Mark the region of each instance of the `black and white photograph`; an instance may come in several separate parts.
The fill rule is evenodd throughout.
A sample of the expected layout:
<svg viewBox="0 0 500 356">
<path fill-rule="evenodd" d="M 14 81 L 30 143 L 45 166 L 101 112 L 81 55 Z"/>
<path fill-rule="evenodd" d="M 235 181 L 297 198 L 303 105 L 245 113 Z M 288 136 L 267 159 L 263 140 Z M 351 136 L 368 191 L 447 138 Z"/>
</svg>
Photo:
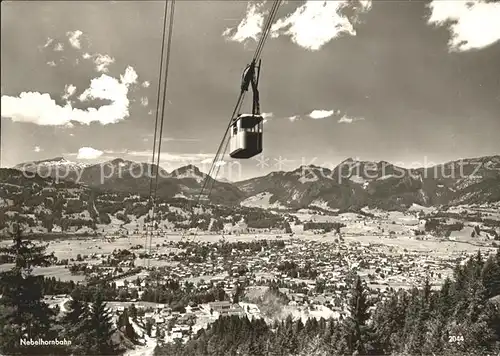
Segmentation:
<svg viewBox="0 0 500 356">
<path fill-rule="evenodd" d="M 241 356 L 413 356 L 500 356 L 500 0 L 305 0 L 3 0 L 1 5 L 0 238 L 0 355 Z"/>
</svg>

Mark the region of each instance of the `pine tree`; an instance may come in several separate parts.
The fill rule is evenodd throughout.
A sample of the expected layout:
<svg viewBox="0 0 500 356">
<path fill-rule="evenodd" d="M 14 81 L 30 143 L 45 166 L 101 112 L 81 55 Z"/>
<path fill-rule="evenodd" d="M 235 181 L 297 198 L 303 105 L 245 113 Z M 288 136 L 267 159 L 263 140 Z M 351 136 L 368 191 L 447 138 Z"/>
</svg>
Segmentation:
<svg viewBox="0 0 500 356">
<path fill-rule="evenodd" d="M 395 293 L 387 300 L 377 305 L 377 307 L 373 318 L 376 336 L 376 338 L 381 349 L 386 353 L 390 353 L 391 345 L 391 338 L 394 337 L 397 332 L 401 330 L 401 318 L 398 318 L 398 297 Z M 402 318 L 404 324 L 404 318 Z"/>
<path fill-rule="evenodd" d="M 150 338 L 152 334 L 152 329 L 153 325 L 151 321 L 148 319 L 146 322 L 145 327 L 146 336 L 147 334 Z"/>
<path fill-rule="evenodd" d="M 446 278 L 441 287 L 438 298 L 438 305 L 437 307 L 440 314 L 446 319 L 451 315 L 454 305 L 452 297 L 452 283 L 450 279 Z"/>
<path fill-rule="evenodd" d="M 13 225 L 13 245 L 0 249 L 0 253 L 4 259 L 14 261 L 14 265 L 11 270 L 0 273 L 0 290 L 1 294 L 0 303 L 2 307 L 0 314 L 0 351 L 9 355 L 18 354 L 29 354 L 36 353 L 36 348 L 21 346 L 20 339 L 25 338 L 39 339 L 40 338 L 48 340 L 55 338 L 53 329 L 55 314 L 43 300 L 43 276 L 36 276 L 32 274 L 33 267 L 50 265 L 50 256 L 45 254 L 46 246 L 37 246 L 31 241 L 23 239 L 21 229 L 16 225 Z M 57 352 L 56 346 L 53 352 Z"/>
<path fill-rule="evenodd" d="M 495 338 L 493 334 L 494 332 L 490 326 L 490 321 L 494 316 L 495 311 L 486 297 L 486 290 L 481 282 L 477 281 L 474 284 L 473 292 L 470 297 L 466 314 L 466 318 L 463 324 L 464 328 L 462 335 L 466 341 L 465 346 L 473 350 L 492 352 L 488 345 L 492 345 Z"/>
<path fill-rule="evenodd" d="M 129 312 L 127 307 L 119 317 L 118 325 L 119 327 L 127 338 L 133 342 L 137 340 L 137 335 L 133 327 L 130 322 L 129 317 Z"/>
<path fill-rule="evenodd" d="M 446 326 L 444 318 L 440 313 L 438 316 L 429 320 L 427 324 L 427 328 L 428 332 L 425 338 L 423 347 L 421 352 L 426 355 L 429 355 L 433 353 L 438 354 L 442 354 L 445 338 L 445 326 Z"/>
<path fill-rule="evenodd" d="M 352 351 L 363 355 L 366 351 L 366 337 L 368 336 L 367 323 L 370 315 L 368 310 L 370 306 L 366 293 L 366 291 L 363 285 L 360 277 L 356 275 L 351 290 L 351 296 L 348 307 L 350 314 L 348 321 L 351 327 L 351 343 Z"/>
<path fill-rule="evenodd" d="M 328 356 L 329 354 L 326 349 L 324 345 L 322 344 L 321 339 L 317 336 L 314 337 L 314 338 L 307 343 L 303 349 L 299 351 L 298 356 Z"/>
<path fill-rule="evenodd" d="M 418 288 L 413 288 L 411 292 L 407 313 L 406 314 L 404 330 L 404 339 L 405 351 L 411 354 L 418 353 L 423 344 L 425 335 L 425 323 L 424 319 L 425 311 L 423 307 L 423 303 Z"/>
<path fill-rule="evenodd" d="M 86 336 L 84 344 L 86 349 L 86 354 L 99 355 L 111 355 L 116 354 L 117 349 L 117 345 L 113 344 L 111 338 L 115 331 L 112 320 L 112 316 L 107 308 L 103 298 L 102 291 L 99 289 L 95 295 L 83 327 L 86 333 Z"/>
<path fill-rule="evenodd" d="M 481 277 L 483 284 L 486 289 L 486 296 L 489 298 L 500 294 L 500 267 L 495 258 L 492 256 L 487 259 L 484 265 L 481 273 Z"/>
<path fill-rule="evenodd" d="M 64 328 L 64 334 L 66 338 L 72 341 L 72 351 L 76 354 L 81 354 L 84 352 L 86 339 L 85 338 L 85 323 L 88 316 L 88 310 L 86 302 L 80 299 L 78 293 L 74 294 L 69 303 L 69 310 L 63 317 L 61 321 Z"/>
</svg>

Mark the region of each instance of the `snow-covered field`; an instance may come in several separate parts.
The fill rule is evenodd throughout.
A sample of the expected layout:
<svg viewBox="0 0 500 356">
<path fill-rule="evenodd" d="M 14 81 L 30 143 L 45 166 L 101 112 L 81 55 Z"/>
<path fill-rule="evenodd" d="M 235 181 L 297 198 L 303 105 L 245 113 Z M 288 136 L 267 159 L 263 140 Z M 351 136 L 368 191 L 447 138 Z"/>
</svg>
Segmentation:
<svg viewBox="0 0 500 356">
<path fill-rule="evenodd" d="M 417 240 L 410 235 L 411 228 L 396 224 L 380 224 L 386 234 L 375 234 L 374 231 L 380 231 L 373 224 L 351 223 L 347 228 L 343 228 L 342 236 L 347 242 L 374 243 L 382 244 L 400 249 L 420 251 L 427 251 L 433 254 L 449 254 L 453 252 L 473 252 L 479 249 L 477 241 L 470 238 L 470 228 L 465 227 L 463 232 L 458 232 L 463 238 L 456 241 Z M 139 245 L 144 246 L 144 237 L 129 237 L 127 238 L 118 238 L 113 241 L 101 238 L 82 240 L 71 239 L 51 241 L 48 249 L 48 253 L 53 252 L 59 259 L 66 258 L 76 258 L 77 254 L 107 254 L 112 253 L 114 249 L 129 249 L 133 246 Z M 333 233 L 317 235 L 308 232 L 304 233 L 297 233 L 293 236 L 272 234 L 262 234 L 228 235 L 223 238 L 228 242 L 264 240 L 265 239 L 272 240 L 279 238 L 283 240 L 297 239 L 335 243 L 337 236 Z M 195 241 L 215 243 L 219 242 L 222 236 L 209 234 L 190 237 L 190 241 Z M 48 272 L 59 277 L 67 274 L 63 266 L 55 266 Z M 174 261 L 164 260 L 156 260 L 150 259 L 150 265 L 171 265 Z M 171 241 L 182 241 L 184 236 L 171 234 L 166 240 Z M 169 247 L 161 247 L 156 250 L 162 254 L 168 251 Z M 387 235 L 389 229 L 396 231 L 394 239 Z M 135 262 L 137 266 L 143 265 L 144 261 L 138 258 Z M 0 246 L 10 244 L 10 241 L 1 241 Z M 3 264 L 0 269 L 10 268 Z M 494 249 L 487 247 L 481 247 L 481 249 Z M 134 251 L 139 254 L 143 249 Z"/>
<path fill-rule="evenodd" d="M 417 212 L 417 213 L 421 211 L 425 213 L 425 214 L 429 214 L 434 212 L 437 211 L 437 208 L 433 207 L 425 207 L 417 204 L 413 204 L 408 210 L 410 212 Z"/>
<path fill-rule="evenodd" d="M 397 250 L 403 250 L 425 252 L 430 255 L 439 256 L 449 256 L 453 254 L 459 254 L 463 252 L 469 253 L 473 253 L 479 250 L 486 252 L 492 251 L 496 251 L 496 247 L 479 246 L 474 244 L 451 241 L 418 240 L 411 238 L 400 237 L 396 238 L 391 238 L 376 236 L 351 236 L 343 235 L 344 239 L 348 241 L 366 243 L 376 243 L 381 244 L 395 248 Z"/>
<path fill-rule="evenodd" d="M 467 206 L 461 205 L 457 206 L 449 207 L 446 211 L 450 213 L 460 214 L 464 213 L 473 215 L 480 213 L 483 218 L 487 219 L 496 220 L 500 220 L 500 204 L 496 203 L 491 206 Z"/>
<path fill-rule="evenodd" d="M 288 209 L 278 202 L 270 203 L 270 199 L 272 198 L 273 194 L 268 192 L 263 192 L 251 197 L 244 200 L 240 204 L 245 207 L 253 207 L 267 209 Z"/>
<path fill-rule="evenodd" d="M 309 318 L 314 318 L 318 320 L 322 318 L 326 319 L 331 318 L 338 319 L 341 315 L 337 312 L 332 310 L 327 307 L 322 305 L 318 305 L 311 309 L 307 307 L 285 306 L 284 307 L 282 312 L 282 316 L 286 317 L 287 315 L 291 315 L 293 319 L 301 319 L 304 324 Z"/>
<path fill-rule="evenodd" d="M 32 270 L 35 275 L 43 275 L 47 277 L 54 277 L 63 281 L 68 281 L 72 280 L 76 282 L 85 280 L 85 277 L 82 275 L 71 275 L 69 269 L 64 266 L 52 266 L 48 267 L 37 267 Z M 12 268 L 13 264 L 0 264 L 0 272 L 2 272 Z"/>
</svg>

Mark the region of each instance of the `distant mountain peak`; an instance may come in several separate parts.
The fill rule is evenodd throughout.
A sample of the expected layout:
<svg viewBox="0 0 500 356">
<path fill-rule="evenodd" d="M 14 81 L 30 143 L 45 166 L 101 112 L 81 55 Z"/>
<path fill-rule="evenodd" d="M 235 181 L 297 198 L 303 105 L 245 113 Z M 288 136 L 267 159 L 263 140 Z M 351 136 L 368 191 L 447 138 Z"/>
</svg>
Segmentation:
<svg viewBox="0 0 500 356">
<path fill-rule="evenodd" d="M 352 157 L 348 157 L 348 158 L 344 160 L 339 164 L 350 163 L 356 162 L 359 161 L 352 158 Z"/>
<path fill-rule="evenodd" d="M 63 157 L 56 157 L 54 158 L 47 159 L 36 161 L 24 162 L 15 166 L 14 168 L 17 169 L 30 171 L 43 169 L 41 170 L 53 170 L 53 174 L 58 170 L 62 169 L 66 171 L 76 170 L 79 171 L 89 166 L 88 164 L 77 162 L 73 162 L 68 160 Z"/>
<path fill-rule="evenodd" d="M 300 166 L 295 170 L 292 172 L 300 172 L 304 170 L 313 170 L 324 169 L 326 168 L 322 167 L 312 164 L 308 164 L 310 165 L 302 165 Z"/>
<path fill-rule="evenodd" d="M 414 204 L 425 206 L 451 205 L 471 203 L 495 202 L 500 200 L 500 155 L 474 158 L 466 158 L 431 168 L 408 169 L 402 168 L 385 161 L 372 162 L 359 160 L 349 157 L 332 170 L 329 166 L 321 167 L 315 164 L 303 165 L 293 171 L 275 171 L 263 176 L 232 183 L 221 177 L 214 186 L 213 201 L 223 204 L 227 202 L 236 203 L 244 200 L 264 202 L 271 208 L 281 206 L 292 207 L 317 206 L 340 209 L 370 205 L 385 209 L 397 209 Z M 20 171 L 35 171 L 42 177 L 50 177 L 80 183 L 92 187 L 101 187 L 109 190 L 134 194 L 149 194 L 150 186 L 150 177 L 149 168 L 154 166 L 149 163 L 140 163 L 120 158 L 116 158 L 106 163 L 108 169 L 102 170 L 102 163 L 84 166 L 83 163 L 73 163 L 61 156 L 36 162 L 28 162 L 18 165 L 14 173 L 6 172 L 5 176 L 15 174 L 17 179 Z M 191 164 L 178 168 L 171 173 L 163 171 L 159 176 L 158 195 L 165 198 L 180 197 L 196 197 L 208 176 L 195 165 Z"/>
<path fill-rule="evenodd" d="M 181 179 L 188 178 L 194 179 L 199 182 L 203 181 L 207 175 L 202 172 L 201 172 L 199 168 L 191 164 L 188 165 L 184 166 L 183 166 L 176 169 L 171 172 L 170 175 L 173 178 Z"/>
<path fill-rule="evenodd" d="M 15 166 L 16 167 L 25 167 L 29 165 L 36 166 L 40 165 L 40 166 L 61 165 L 78 165 L 77 163 L 73 162 L 70 161 L 61 156 L 59 157 L 51 158 L 42 160 L 34 161 L 29 161 L 21 163 Z"/>
<path fill-rule="evenodd" d="M 219 183 L 220 182 L 227 183 L 233 183 L 232 181 L 226 178 L 222 177 L 218 178 Z"/>
<path fill-rule="evenodd" d="M 33 163 L 37 164 L 46 163 L 57 163 L 55 162 L 64 163 L 69 163 L 71 162 L 61 156 L 53 158 L 51 158 L 37 161 L 33 161 Z"/>
<path fill-rule="evenodd" d="M 203 175 L 203 174 L 199 169 L 198 167 L 192 164 L 188 164 L 188 165 L 180 167 L 174 170 L 173 173 L 175 172 L 179 174 L 179 173 L 181 174 L 187 172 L 192 172 L 198 175 Z"/>
<path fill-rule="evenodd" d="M 116 158 L 112 160 L 111 159 L 110 163 L 115 164 L 125 163 L 124 162 L 126 161 L 122 158 Z"/>
</svg>

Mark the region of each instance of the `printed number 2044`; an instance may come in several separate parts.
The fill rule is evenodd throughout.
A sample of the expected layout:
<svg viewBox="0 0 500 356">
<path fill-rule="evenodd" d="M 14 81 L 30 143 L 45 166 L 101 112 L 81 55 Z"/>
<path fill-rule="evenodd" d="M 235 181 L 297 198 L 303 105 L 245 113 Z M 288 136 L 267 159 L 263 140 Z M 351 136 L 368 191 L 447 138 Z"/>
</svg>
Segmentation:
<svg viewBox="0 0 500 356">
<path fill-rule="evenodd" d="M 462 342 L 464 341 L 464 337 L 460 335 L 451 335 L 453 336 L 449 336 L 449 342 L 451 343 Z"/>
</svg>

